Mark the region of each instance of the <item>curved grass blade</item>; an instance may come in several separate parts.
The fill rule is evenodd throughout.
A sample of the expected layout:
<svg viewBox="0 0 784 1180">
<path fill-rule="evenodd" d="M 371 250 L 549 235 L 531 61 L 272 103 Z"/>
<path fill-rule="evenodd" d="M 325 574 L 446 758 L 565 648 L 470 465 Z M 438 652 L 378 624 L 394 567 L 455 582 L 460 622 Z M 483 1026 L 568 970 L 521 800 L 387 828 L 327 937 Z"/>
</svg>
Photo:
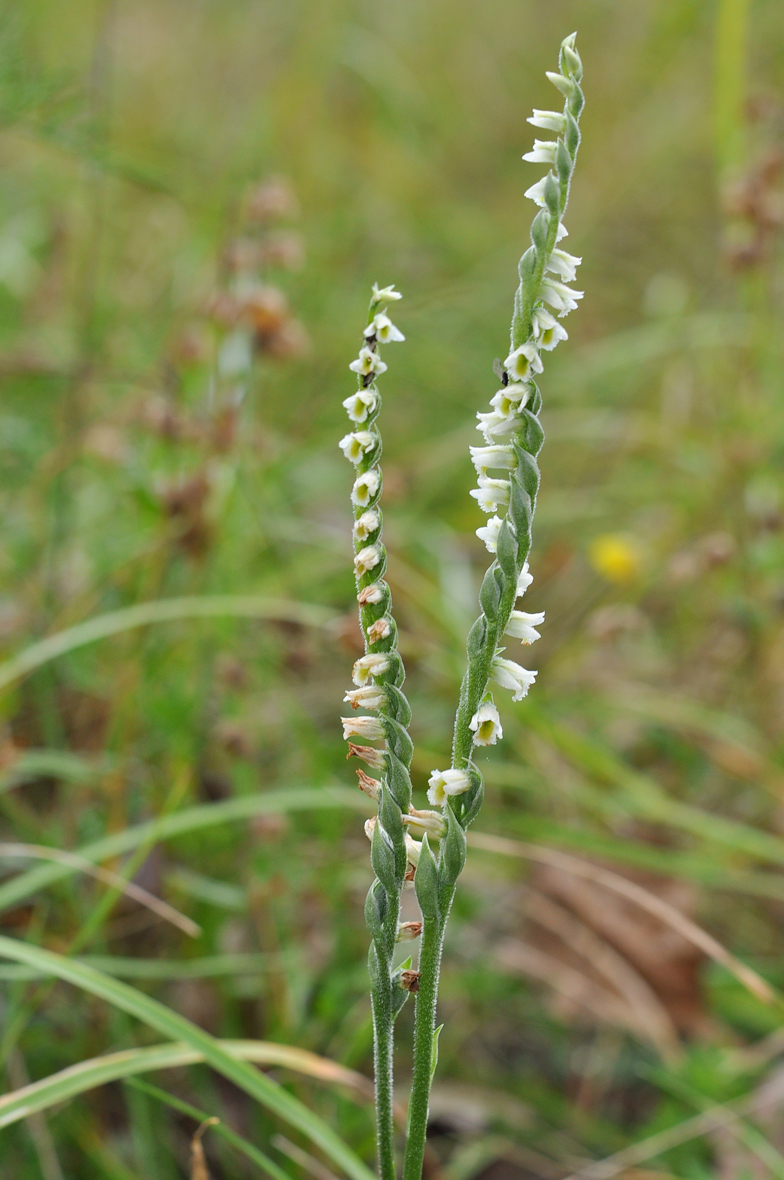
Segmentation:
<svg viewBox="0 0 784 1180">
<path fill-rule="evenodd" d="M 204 1061 L 276 1115 L 301 1132 L 354 1180 L 373 1180 L 373 1174 L 359 1158 L 325 1123 L 298 1100 L 265 1075 L 231 1053 L 217 1040 L 194 1024 L 151 997 L 86 965 L 41 948 L 0 935 L 0 956 L 45 969 L 60 979 L 104 1000 L 173 1040 L 182 1041 L 202 1055 Z"/>
<path fill-rule="evenodd" d="M 77 849 L 76 853 L 82 860 L 94 863 L 132 850 L 143 844 L 152 844 L 176 836 L 226 822 L 247 819 L 257 815 L 316 809 L 350 808 L 367 813 L 369 809 L 366 797 L 359 792 L 332 786 L 292 788 L 285 791 L 259 793 L 214 803 L 195 806 L 118 832 Z M 36 891 L 77 872 L 73 866 L 53 863 L 37 866 L 0 885 L 0 910 L 14 905 Z"/>
<path fill-rule="evenodd" d="M 74 961 L 83 963 L 116 978 L 170 981 L 188 979 L 219 978 L 225 976 L 256 975 L 273 970 L 279 970 L 295 958 L 292 954 L 232 953 L 182 959 L 151 959 L 105 955 L 89 955 L 74 957 Z M 50 978 L 42 969 L 16 964 L 0 964 L 0 980 L 32 980 Z"/>
<path fill-rule="evenodd" d="M 182 1042 L 124 1050 L 80 1062 L 47 1077 L 0 1096 L 0 1127 L 5 1127 L 36 1112 L 45 1110 L 104 1084 L 139 1074 L 203 1063 L 205 1059 L 202 1052 Z M 236 1040 L 222 1040 L 218 1043 L 233 1057 L 260 1065 L 283 1067 L 331 1085 L 339 1085 L 351 1091 L 363 1102 L 373 1102 L 373 1084 L 362 1075 L 331 1060 L 299 1048 L 271 1042 Z"/>
<path fill-rule="evenodd" d="M 190 618 L 227 616 L 282 620 L 321 628 L 326 627 L 336 618 L 332 611 L 316 605 L 251 595 L 245 596 L 197 596 L 158 600 L 139 604 L 97 616 L 34 643 L 0 666 L 0 690 L 51 660 L 95 641 L 145 625 Z"/>
</svg>

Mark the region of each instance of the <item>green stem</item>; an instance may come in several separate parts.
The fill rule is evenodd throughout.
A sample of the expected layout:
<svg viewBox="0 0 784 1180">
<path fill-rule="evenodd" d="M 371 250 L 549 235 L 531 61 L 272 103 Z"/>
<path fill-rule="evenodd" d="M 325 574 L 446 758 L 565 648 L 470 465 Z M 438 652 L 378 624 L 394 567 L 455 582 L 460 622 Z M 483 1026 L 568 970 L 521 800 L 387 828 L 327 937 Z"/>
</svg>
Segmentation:
<svg viewBox="0 0 784 1180">
<path fill-rule="evenodd" d="M 424 919 L 419 965 L 420 975 L 415 1011 L 413 1080 L 409 1104 L 407 1134 L 403 1170 L 403 1180 L 421 1180 L 427 1132 L 429 1099 L 433 1070 L 434 1040 L 441 957 L 447 918 L 455 890 L 452 888 L 442 915 L 438 919 Z"/>
<path fill-rule="evenodd" d="M 393 1087 L 394 1035 L 394 1018 L 389 991 L 391 980 L 390 964 L 379 965 L 383 971 L 383 980 L 372 988 L 371 995 L 374 1035 L 375 1102 L 378 1160 L 380 1180 L 396 1180 L 394 1144 Z"/>
</svg>

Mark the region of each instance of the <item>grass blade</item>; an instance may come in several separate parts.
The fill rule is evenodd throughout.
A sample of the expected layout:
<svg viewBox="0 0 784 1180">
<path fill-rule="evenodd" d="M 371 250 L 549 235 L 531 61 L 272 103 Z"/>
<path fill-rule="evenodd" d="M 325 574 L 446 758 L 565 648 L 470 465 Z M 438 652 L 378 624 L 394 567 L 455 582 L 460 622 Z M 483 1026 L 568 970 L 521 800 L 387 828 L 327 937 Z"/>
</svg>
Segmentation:
<svg viewBox="0 0 784 1180">
<path fill-rule="evenodd" d="M 346 1144 L 320 1118 L 269 1078 L 246 1062 L 234 1056 L 217 1040 L 191 1022 L 151 997 L 86 965 L 41 948 L 0 935 L 0 955 L 15 961 L 46 969 L 51 974 L 106 1001 L 169 1038 L 183 1042 L 202 1054 L 204 1061 L 268 1109 L 301 1132 L 354 1180 L 371 1180 L 373 1174 Z"/>
<path fill-rule="evenodd" d="M 323 607 L 279 599 L 249 596 L 198 596 L 166 599 L 148 602 L 99 615 L 34 643 L 0 666 L 0 689 L 6 687 L 49 661 L 95 641 L 139 627 L 155 623 L 200 617 L 243 617 L 279 620 L 317 627 L 327 627 L 335 617 L 333 612 Z"/>
<path fill-rule="evenodd" d="M 0 1127 L 4 1127 L 109 1082 L 128 1078 L 137 1074 L 203 1063 L 205 1059 L 202 1052 L 182 1042 L 125 1050 L 83 1061 L 47 1077 L 0 1096 Z M 373 1092 L 372 1083 L 362 1075 L 337 1063 L 305 1050 L 283 1044 L 259 1041 L 222 1040 L 218 1043 L 233 1057 L 256 1064 L 282 1067 L 326 1083 L 342 1086 L 351 1091 L 363 1102 L 372 1102 Z"/>
<path fill-rule="evenodd" d="M 176 836 L 226 822 L 242 820 L 259 815 L 314 809 L 350 808 L 367 814 L 369 810 L 367 799 L 360 792 L 331 786 L 292 788 L 285 791 L 259 793 L 231 799 L 222 802 L 198 805 L 121 831 L 95 841 L 75 851 L 83 861 L 94 863 L 132 850 L 143 844 L 152 844 Z M 71 875 L 77 871 L 71 864 L 42 864 L 0 885 L 0 910 L 14 905 L 36 891 Z"/>
</svg>

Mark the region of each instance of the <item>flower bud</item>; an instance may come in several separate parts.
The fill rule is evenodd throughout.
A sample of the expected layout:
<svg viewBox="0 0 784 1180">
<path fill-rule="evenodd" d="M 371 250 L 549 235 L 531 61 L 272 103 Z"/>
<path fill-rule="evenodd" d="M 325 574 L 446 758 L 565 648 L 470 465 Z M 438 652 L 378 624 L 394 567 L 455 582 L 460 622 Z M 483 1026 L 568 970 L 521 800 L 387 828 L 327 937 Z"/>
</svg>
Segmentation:
<svg viewBox="0 0 784 1180">
<path fill-rule="evenodd" d="M 420 921 L 407 921 L 402 923 L 398 926 L 397 939 L 398 942 L 411 941 L 421 936 L 423 923 Z"/>
<path fill-rule="evenodd" d="M 406 970 L 401 973 L 400 978 L 400 987 L 413 994 L 417 993 L 419 989 L 420 972 L 417 970 Z"/>
<path fill-rule="evenodd" d="M 388 286 L 380 289 L 375 282 L 372 287 L 372 301 L 375 303 L 396 301 L 402 298 L 402 294 L 394 289 L 394 284 Z"/>
</svg>

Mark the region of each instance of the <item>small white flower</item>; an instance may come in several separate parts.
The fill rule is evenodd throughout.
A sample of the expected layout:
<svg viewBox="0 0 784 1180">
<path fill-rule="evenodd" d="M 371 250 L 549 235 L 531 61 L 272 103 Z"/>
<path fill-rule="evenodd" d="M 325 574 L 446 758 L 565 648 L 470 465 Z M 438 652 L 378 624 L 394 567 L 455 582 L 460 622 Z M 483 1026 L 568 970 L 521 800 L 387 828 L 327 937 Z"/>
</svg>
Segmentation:
<svg viewBox="0 0 784 1180">
<path fill-rule="evenodd" d="M 487 444 L 491 445 L 500 440 L 511 437 L 521 426 L 520 420 L 514 416 L 501 413 L 497 410 L 487 413 L 477 413 L 478 422 L 477 429 L 481 431 Z"/>
<path fill-rule="evenodd" d="M 469 446 L 470 455 L 478 475 L 482 475 L 489 469 L 513 470 L 516 465 L 516 458 L 512 448 L 504 445 L 496 445 L 484 447 L 477 447 Z"/>
<path fill-rule="evenodd" d="M 555 348 L 559 341 L 568 339 L 567 332 L 554 316 L 543 307 L 539 306 L 534 311 L 532 317 L 532 326 L 537 345 L 540 349 L 549 351 Z"/>
<path fill-rule="evenodd" d="M 383 600 L 384 594 L 380 583 L 377 582 L 360 590 L 357 597 L 360 606 L 373 605 L 380 603 Z"/>
<path fill-rule="evenodd" d="M 517 416 L 518 412 L 527 402 L 532 390 L 532 386 L 522 386 L 518 383 L 511 383 L 506 387 L 502 388 L 491 398 L 490 403 L 496 412 L 509 421 L 514 419 L 514 429 L 518 430 L 520 422 Z M 525 395 L 522 399 L 518 391 L 525 388 Z"/>
<path fill-rule="evenodd" d="M 478 479 L 478 488 L 471 490 L 470 495 L 475 498 L 483 511 L 490 513 L 495 513 L 499 507 L 504 508 L 508 507 L 510 492 L 510 484 L 508 480 L 496 479 L 482 475 Z"/>
<path fill-rule="evenodd" d="M 372 841 L 374 831 L 377 820 L 377 816 L 373 816 L 365 821 L 364 828 L 365 833 L 368 839 Z"/>
<path fill-rule="evenodd" d="M 522 159 L 527 162 L 536 163 L 545 163 L 549 165 L 554 165 L 556 160 L 557 141 L 541 141 L 535 139 L 533 150 L 523 155 Z"/>
<path fill-rule="evenodd" d="M 382 374 L 387 370 L 388 366 L 380 358 L 377 353 L 364 345 L 360 350 L 358 359 L 353 362 L 349 365 L 350 370 L 364 376 L 371 374 Z"/>
<path fill-rule="evenodd" d="M 380 482 L 379 474 L 374 470 L 370 470 L 357 478 L 352 489 L 351 498 L 353 504 L 358 507 L 365 507 L 376 494 L 379 488 Z"/>
<path fill-rule="evenodd" d="M 566 124 L 566 117 L 563 113 L 545 110 L 540 110 L 535 108 L 531 117 L 528 117 L 527 122 L 537 128 L 547 130 L 553 131 L 560 134 L 565 130 Z"/>
<path fill-rule="evenodd" d="M 563 222 L 559 222 L 558 229 L 556 233 L 556 243 L 561 241 L 564 237 L 568 236 L 568 231 L 565 226 Z"/>
<path fill-rule="evenodd" d="M 375 336 L 381 343 L 404 341 L 405 337 L 392 322 L 387 315 L 383 313 L 378 313 L 364 330 L 364 336 L 368 337 Z"/>
<path fill-rule="evenodd" d="M 373 302 L 377 303 L 385 301 L 395 301 L 402 298 L 402 294 L 394 289 L 394 284 L 388 286 L 380 289 L 375 282 L 372 287 L 372 298 Z"/>
<path fill-rule="evenodd" d="M 493 701 L 486 701 L 481 705 L 470 721 L 469 726 L 474 733 L 474 744 L 481 746 L 495 745 L 497 741 L 503 737 L 503 731 L 498 711 Z"/>
<path fill-rule="evenodd" d="M 464 770 L 450 769 L 442 771 L 436 769 L 432 771 L 429 781 L 428 800 L 435 806 L 443 806 L 448 796 L 455 796 L 466 792 L 470 786 L 470 778 Z"/>
<path fill-rule="evenodd" d="M 367 537 L 378 530 L 380 523 L 380 518 L 378 513 L 374 510 L 370 510 L 363 513 L 355 522 L 353 529 L 353 533 L 355 540 L 361 542 L 367 539 Z"/>
<path fill-rule="evenodd" d="M 413 835 L 421 837 L 426 833 L 433 838 L 441 840 L 446 831 L 446 821 L 441 813 L 428 810 L 418 810 L 411 807 L 408 814 L 401 817 L 402 821 Z"/>
<path fill-rule="evenodd" d="M 388 671 L 390 665 L 387 657 L 382 654 L 371 653 L 359 658 L 353 665 L 352 678 L 354 684 L 361 687 L 367 684 L 371 679 L 382 675 Z"/>
<path fill-rule="evenodd" d="M 533 343 L 529 342 L 512 351 L 503 363 L 509 373 L 518 378 L 527 378 L 532 373 L 542 373 L 543 366 L 536 347 Z"/>
<path fill-rule="evenodd" d="M 526 560 L 519 575 L 516 593 L 518 597 L 523 596 L 533 580 L 533 576 L 529 573 L 529 562 Z"/>
<path fill-rule="evenodd" d="M 510 616 L 509 622 L 505 630 L 505 634 L 521 640 L 524 645 L 528 645 L 540 638 L 540 634 L 535 628 L 544 622 L 545 612 L 529 613 L 513 610 Z"/>
<path fill-rule="evenodd" d="M 356 576 L 360 577 L 377 566 L 381 559 L 380 552 L 376 546 L 371 545 L 363 548 L 354 558 L 354 568 Z"/>
<path fill-rule="evenodd" d="M 541 290 L 541 298 L 558 312 L 562 316 L 577 308 L 577 300 L 583 298 L 584 292 L 576 291 L 553 279 L 545 278 L 542 283 Z"/>
<path fill-rule="evenodd" d="M 577 267 L 581 264 L 582 259 L 572 255 L 565 251 L 555 248 L 552 253 L 546 268 L 549 271 L 556 274 L 564 281 L 568 283 L 575 280 Z"/>
<path fill-rule="evenodd" d="M 514 702 L 521 700 L 526 696 L 529 689 L 535 681 L 537 673 L 525 669 L 513 661 L 496 656 L 492 664 L 491 677 L 502 687 L 512 690 Z"/>
<path fill-rule="evenodd" d="M 368 629 L 367 634 L 369 642 L 374 644 L 388 637 L 391 631 L 391 627 L 389 621 L 386 617 L 382 617 L 374 622 Z"/>
<path fill-rule="evenodd" d="M 352 432 L 344 436 L 338 444 L 345 457 L 354 464 L 358 463 L 363 456 L 375 446 L 377 436 L 368 430 L 358 432 Z"/>
<path fill-rule="evenodd" d="M 502 522 L 501 518 L 497 516 L 493 516 L 488 521 L 486 525 L 476 530 L 477 537 L 485 543 L 488 552 L 495 553 L 497 549 L 497 541 Z"/>
<path fill-rule="evenodd" d="M 379 709 L 387 702 L 387 696 L 383 689 L 374 685 L 348 690 L 343 698 L 344 702 L 350 703 L 353 708 L 363 707 L 370 709 Z"/>
<path fill-rule="evenodd" d="M 369 414 L 374 412 L 378 403 L 377 391 L 372 387 L 364 390 L 358 391 L 344 400 L 342 404 L 351 420 L 357 423 L 365 422 Z"/>
<path fill-rule="evenodd" d="M 526 190 L 524 196 L 533 201 L 540 207 L 544 208 L 546 204 L 544 196 L 546 183 L 549 173 Z"/>
<path fill-rule="evenodd" d="M 352 737 L 359 737 L 369 740 L 377 740 L 384 737 L 384 728 L 382 722 L 372 717 L 359 716 L 348 718 L 340 717 L 343 728 L 343 739 L 347 740 Z"/>
</svg>

